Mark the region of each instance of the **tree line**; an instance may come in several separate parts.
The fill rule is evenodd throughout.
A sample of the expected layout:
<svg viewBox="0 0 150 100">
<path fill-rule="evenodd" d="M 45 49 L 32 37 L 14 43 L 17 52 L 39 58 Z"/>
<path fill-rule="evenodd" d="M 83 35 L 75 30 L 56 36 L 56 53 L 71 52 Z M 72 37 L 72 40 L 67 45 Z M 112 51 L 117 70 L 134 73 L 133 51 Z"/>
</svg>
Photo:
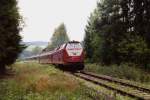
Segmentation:
<svg viewBox="0 0 150 100">
<path fill-rule="evenodd" d="M 97 7 L 94 11 L 89 18 L 88 23 L 86 26 L 85 31 L 84 45 L 86 52 L 87 61 L 92 62 L 105 64 L 107 65 L 112 64 L 131 63 L 144 66 L 144 67 L 148 67 L 148 66 L 150 59 L 150 1 L 148 0 L 101 0 L 97 3 Z"/>
</svg>

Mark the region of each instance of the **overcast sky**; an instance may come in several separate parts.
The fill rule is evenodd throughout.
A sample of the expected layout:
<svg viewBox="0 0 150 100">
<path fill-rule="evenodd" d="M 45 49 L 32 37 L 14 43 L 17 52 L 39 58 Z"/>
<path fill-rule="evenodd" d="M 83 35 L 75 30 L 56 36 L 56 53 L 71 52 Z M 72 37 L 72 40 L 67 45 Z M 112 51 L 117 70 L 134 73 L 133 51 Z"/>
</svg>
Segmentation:
<svg viewBox="0 0 150 100">
<path fill-rule="evenodd" d="M 23 41 L 49 41 L 53 33 L 55 28 L 61 23 L 64 22 L 66 26 L 69 38 L 72 40 L 76 40 L 80 41 L 83 40 L 84 34 L 84 29 L 91 12 L 96 8 L 96 4 L 97 0 L 17 0 L 19 1 L 18 6 L 19 6 L 21 15 L 24 17 L 24 21 L 26 25 L 21 33 L 21 34 L 23 37 Z"/>
</svg>

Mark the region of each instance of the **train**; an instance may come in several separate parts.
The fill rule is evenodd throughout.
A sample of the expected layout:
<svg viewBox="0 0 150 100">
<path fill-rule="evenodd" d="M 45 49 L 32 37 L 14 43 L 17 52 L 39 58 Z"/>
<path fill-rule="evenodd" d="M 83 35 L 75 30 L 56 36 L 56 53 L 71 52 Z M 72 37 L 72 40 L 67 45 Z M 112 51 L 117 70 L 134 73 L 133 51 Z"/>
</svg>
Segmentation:
<svg viewBox="0 0 150 100">
<path fill-rule="evenodd" d="M 84 59 L 85 53 L 84 55 L 84 50 L 80 42 L 76 41 L 70 41 L 68 42 L 63 44 L 51 51 L 45 52 L 43 52 L 37 55 L 30 57 L 26 58 L 26 60 L 35 60 L 42 64 L 52 64 L 57 66 L 58 68 L 66 70 L 73 71 L 83 70 L 84 68 Z"/>
</svg>

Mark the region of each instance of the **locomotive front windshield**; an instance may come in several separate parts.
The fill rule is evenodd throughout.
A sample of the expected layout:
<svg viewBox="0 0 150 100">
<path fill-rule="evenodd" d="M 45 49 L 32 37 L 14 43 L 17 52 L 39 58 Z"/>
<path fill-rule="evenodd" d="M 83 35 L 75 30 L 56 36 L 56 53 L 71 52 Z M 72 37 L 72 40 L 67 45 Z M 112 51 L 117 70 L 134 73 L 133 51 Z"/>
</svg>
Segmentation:
<svg viewBox="0 0 150 100">
<path fill-rule="evenodd" d="M 80 56 L 83 50 L 83 49 L 80 43 L 68 43 L 66 47 L 67 52 L 69 56 Z"/>
</svg>

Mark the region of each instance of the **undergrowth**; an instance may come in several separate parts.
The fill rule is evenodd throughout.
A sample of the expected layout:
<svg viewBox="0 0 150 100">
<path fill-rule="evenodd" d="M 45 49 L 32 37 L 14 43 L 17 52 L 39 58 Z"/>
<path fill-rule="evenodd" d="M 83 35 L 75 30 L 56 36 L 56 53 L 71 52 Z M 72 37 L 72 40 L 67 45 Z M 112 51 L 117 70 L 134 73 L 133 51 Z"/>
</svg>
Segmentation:
<svg viewBox="0 0 150 100">
<path fill-rule="evenodd" d="M 150 73 L 145 71 L 142 69 L 136 67 L 130 66 L 129 66 L 125 64 L 119 66 L 115 65 L 107 66 L 103 66 L 99 64 L 86 64 L 85 70 L 90 71 L 101 74 L 108 75 L 110 76 L 119 78 L 124 79 L 130 80 L 143 83 L 145 84 L 149 84 L 150 82 Z"/>
</svg>

